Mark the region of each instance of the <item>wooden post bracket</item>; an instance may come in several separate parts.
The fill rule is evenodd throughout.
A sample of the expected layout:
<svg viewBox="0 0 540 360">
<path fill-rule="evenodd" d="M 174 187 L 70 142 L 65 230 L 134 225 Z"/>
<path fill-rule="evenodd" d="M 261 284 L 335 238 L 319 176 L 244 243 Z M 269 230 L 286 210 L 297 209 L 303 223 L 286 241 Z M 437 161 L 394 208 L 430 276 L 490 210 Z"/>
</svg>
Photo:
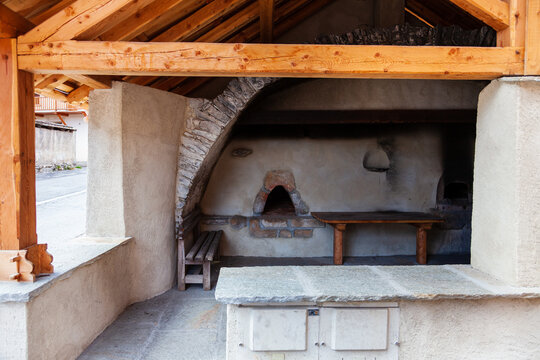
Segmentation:
<svg viewBox="0 0 540 360">
<path fill-rule="evenodd" d="M 47 252 L 47 244 L 35 244 L 25 249 L 19 250 L 0 250 L 0 281 L 28 281 L 32 282 L 35 281 L 37 276 L 45 274 L 49 274 L 54 272 L 54 268 L 52 264 L 53 259 L 52 255 Z"/>
</svg>

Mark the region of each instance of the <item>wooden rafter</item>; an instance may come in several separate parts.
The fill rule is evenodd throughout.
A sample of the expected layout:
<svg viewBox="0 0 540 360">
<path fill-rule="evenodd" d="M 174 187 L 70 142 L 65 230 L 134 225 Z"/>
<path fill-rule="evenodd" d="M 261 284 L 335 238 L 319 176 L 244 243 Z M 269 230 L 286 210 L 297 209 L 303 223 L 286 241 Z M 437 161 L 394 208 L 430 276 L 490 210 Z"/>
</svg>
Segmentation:
<svg viewBox="0 0 540 360">
<path fill-rule="evenodd" d="M 506 28 L 510 25 L 510 11 L 508 3 L 501 0 L 449 0 L 453 3 L 493 28 L 498 31 L 504 30 Z"/>
<path fill-rule="evenodd" d="M 13 11 L 4 5 L 0 3 L 0 38 L 15 37 L 23 33 L 30 31 L 35 25 L 31 22 L 17 13 Z"/>
<path fill-rule="evenodd" d="M 206 0 L 157 0 L 138 11 L 136 15 L 121 22 L 103 34 L 99 36 L 99 40 L 114 41 L 121 41 L 132 40 L 139 35 L 148 29 L 151 24 L 156 21 L 163 22 L 167 22 L 167 20 L 162 18 L 173 15 L 178 18 L 183 18 L 206 2 Z"/>
<path fill-rule="evenodd" d="M 243 5 L 246 4 L 247 0 L 214 0 L 214 1 L 205 6 L 189 17 L 169 29 L 152 40 L 154 42 L 160 42 L 181 41 L 189 37 L 190 34 L 194 34 L 198 30 L 208 25 L 213 21 L 220 17 L 225 15 Z"/>
<path fill-rule="evenodd" d="M 506 75 L 523 74 L 523 48 L 434 47 L 315 45 L 262 44 L 172 43 L 100 42 L 64 41 L 38 44 L 18 44 L 18 68 L 38 73 L 52 73 L 60 71 L 66 74 L 75 73 L 113 75 L 187 76 L 260 76 L 283 77 L 366 78 L 481 79 L 491 79 Z"/>
<path fill-rule="evenodd" d="M 28 43 L 37 42 L 63 40 L 73 39 L 86 31 L 107 17 L 116 12 L 129 3 L 132 0 L 78 0 L 61 11 L 60 11 L 43 22 L 27 33 L 19 37 L 20 41 Z"/>
<path fill-rule="evenodd" d="M 281 6 L 276 8 L 274 19 L 277 24 L 274 31 L 276 37 L 280 36 L 305 19 L 318 11 L 333 0 L 295 0 L 286 2 Z M 168 89 L 173 92 L 184 95 L 189 93 L 210 80 L 212 78 L 199 78 L 193 79 L 185 86 L 180 83 L 190 78 L 179 78 L 176 82 L 173 80 L 167 81 L 167 85 L 174 85 Z M 250 42 L 256 39 L 259 35 L 259 25 L 255 22 L 237 34 L 227 39 L 226 42 Z M 221 41 L 223 39 L 215 40 L 206 36 L 198 40 L 210 42 Z M 255 21 L 258 17 L 258 9 L 256 6 L 253 13 L 249 13 Z M 222 25 L 230 28 L 234 27 L 235 22 L 227 25 L 225 21 Z M 247 13 L 243 20 L 250 20 Z M 251 21 L 241 25 L 238 29 L 242 28 Z M 277 0 L 276 5 L 281 3 Z M 155 84 L 160 86 L 161 84 Z"/>
<path fill-rule="evenodd" d="M 31 21 L 35 24 L 40 24 L 46 20 L 60 11 L 66 8 L 75 2 L 77 0 L 63 0 L 46 10 L 42 12 L 31 17 L 30 16 L 30 21 Z"/>
<path fill-rule="evenodd" d="M 260 16 L 260 37 L 262 42 L 267 43 L 271 43 L 273 39 L 273 26 L 274 4 L 274 0 L 259 0 Z"/>
<path fill-rule="evenodd" d="M 77 74 L 71 74 L 70 77 L 75 80 L 94 89 L 107 89 L 111 88 L 112 84 L 112 78 L 109 76 L 93 76 Z"/>
<path fill-rule="evenodd" d="M 133 16 L 139 11 L 148 5 L 149 5 L 155 0 L 138 0 L 128 2 L 125 6 L 105 17 L 97 24 L 89 28 L 85 31 L 76 37 L 77 40 L 92 40 L 97 39 L 100 35 L 113 28 L 116 24 L 120 23 Z"/>
</svg>

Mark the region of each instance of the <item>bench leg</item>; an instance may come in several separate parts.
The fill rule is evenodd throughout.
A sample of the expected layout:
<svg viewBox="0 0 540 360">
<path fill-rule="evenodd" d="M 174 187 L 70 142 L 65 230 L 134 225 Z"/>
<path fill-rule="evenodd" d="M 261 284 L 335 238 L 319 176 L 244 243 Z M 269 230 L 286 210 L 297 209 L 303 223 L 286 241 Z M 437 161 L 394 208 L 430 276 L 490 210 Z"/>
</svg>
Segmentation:
<svg viewBox="0 0 540 360">
<path fill-rule="evenodd" d="M 346 228 L 346 224 L 335 224 L 334 226 L 333 224 L 334 230 L 334 245 L 333 249 L 334 253 L 334 264 L 337 265 L 342 265 L 343 263 L 343 234 Z"/>
<path fill-rule="evenodd" d="M 432 225 L 421 225 L 417 226 L 416 249 L 416 260 L 418 264 L 425 265 L 427 262 L 427 234 L 426 230 L 430 229 Z"/>
<path fill-rule="evenodd" d="M 211 290 L 211 262 L 209 261 L 204 261 L 203 264 L 203 290 Z"/>
<path fill-rule="evenodd" d="M 179 240 L 178 243 L 178 290 L 183 291 L 185 291 L 186 287 L 185 278 L 186 272 L 186 268 L 184 259 L 185 257 L 183 240 Z"/>
</svg>

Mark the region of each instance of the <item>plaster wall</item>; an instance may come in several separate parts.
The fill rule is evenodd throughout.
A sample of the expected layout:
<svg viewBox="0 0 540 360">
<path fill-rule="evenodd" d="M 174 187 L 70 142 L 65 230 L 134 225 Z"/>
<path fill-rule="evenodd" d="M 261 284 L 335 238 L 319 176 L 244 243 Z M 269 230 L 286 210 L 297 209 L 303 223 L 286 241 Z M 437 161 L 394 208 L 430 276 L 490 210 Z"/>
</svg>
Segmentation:
<svg viewBox="0 0 540 360">
<path fill-rule="evenodd" d="M 13 302 L 0 303 L 0 359 L 11 360 L 28 359 L 28 339 L 24 335 L 27 331 L 27 315 L 26 304 Z"/>
<path fill-rule="evenodd" d="M 85 166 L 88 159 L 88 118 L 82 113 L 67 113 L 61 115 L 65 123 L 69 126 L 75 128 L 76 146 L 76 162 Z M 47 121 L 60 124 L 60 122 L 57 116 L 53 114 L 43 114 L 41 118 Z"/>
<path fill-rule="evenodd" d="M 63 130 L 39 127 L 36 127 L 35 136 L 36 167 L 51 166 L 57 164 L 67 163 L 71 164 L 75 163 L 76 157 L 76 131 Z"/>
<path fill-rule="evenodd" d="M 68 126 L 70 126 L 76 129 L 76 160 L 78 164 L 86 164 L 88 157 L 88 118 L 81 114 L 73 114 L 64 118 L 64 120 Z"/>
<path fill-rule="evenodd" d="M 428 211 L 436 206 L 437 183 L 443 172 L 442 134 L 436 126 L 407 125 L 390 128 L 374 134 L 372 130 L 357 138 L 341 139 L 316 139 L 288 137 L 285 131 L 282 137 L 265 138 L 259 135 L 256 139 L 232 138 L 215 166 L 201 204 L 203 212 L 210 215 L 253 215 L 253 203 L 267 171 L 276 170 L 289 170 L 294 174 L 299 192 L 311 211 L 374 211 L 379 210 Z M 475 109 L 479 92 L 486 82 L 463 81 L 365 80 L 334 79 L 293 82 L 268 93 L 253 104 L 249 110 L 287 110 L 417 109 Z M 315 229 L 313 237 L 306 239 L 255 239 L 250 237 L 248 228 L 234 229 L 230 226 L 223 226 L 226 235 L 222 250 L 225 255 L 264 256 L 329 256 L 332 252 L 332 228 Z M 345 245 L 345 254 L 351 256 L 415 254 L 415 228 L 405 225 L 353 225 L 348 227 Z M 429 233 L 429 253 L 444 253 L 469 252 L 469 243 L 460 240 L 463 230 L 440 231 L 436 228 Z M 362 164 L 367 151 L 384 149 L 390 159 L 390 169 L 386 173 L 368 172 Z M 231 154 L 235 148 L 247 148 L 253 151 L 247 158 L 235 158 Z"/>
<path fill-rule="evenodd" d="M 467 359 L 482 360 L 505 359 L 528 360 L 537 358 L 540 350 L 540 340 L 538 336 L 538 325 L 540 321 L 540 300 L 508 299 L 501 298 L 488 300 L 456 300 L 400 302 L 400 359 L 434 359 L 457 360 Z"/>
<path fill-rule="evenodd" d="M 127 241 L 89 262 L 74 269 L 66 276 L 57 279 L 53 279 L 27 301 L 0 302 L 0 360 L 67 360 L 76 359 L 85 348 L 131 303 L 130 296 L 129 266 L 130 256 L 133 246 L 132 241 Z"/>
<path fill-rule="evenodd" d="M 437 186 L 442 170 L 440 135 L 436 129 L 426 127 L 408 131 L 387 134 L 391 141 L 390 170 L 385 173 L 367 171 L 362 164 L 367 151 L 381 148 L 376 137 L 353 139 L 233 139 L 225 149 L 213 172 L 201 204 L 202 213 L 216 215 L 235 215 L 252 216 L 255 198 L 261 187 L 267 170 L 290 170 L 295 177 L 298 190 L 311 211 L 378 211 L 390 210 L 426 212 L 435 207 Z M 314 229 L 313 238 L 300 238 L 284 239 L 270 238 L 264 239 L 251 237 L 248 228 L 237 229 L 228 225 L 221 227 L 207 225 L 208 229 L 222 228 L 226 233 L 221 250 L 224 255 L 235 256 L 330 256 L 332 252 L 332 237 L 333 231 L 331 227 Z M 372 256 L 415 254 L 416 228 L 406 225 L 349 225 L 346 235 L 345 254 L 349 256 Z M 459 238 L 435 229 L 429 235 L 430 253 L 444 253 L 467 252 Z M 235 148 L 247 148 L 253 150 L 252 154 L 244 158 L 233 157 L 231 153 Z"/>
<path fill-rule="evenodd" d="M 314 40 L 318 35 L 325 34 L 341 34 L 363 25 L 369 26 L 373 25 L 373 18 L 374 0 L 337 0 L 332 2 L 316 13 L 300 23 L 283 35 L 277 38 L 277 43 L 301 43 Z M 393 0 L 383 0 L 386 1 L 395 1 Z"/>
<path fill-rule="evenodd" d="M 114 83 L 111 90 L 97 90 L 91 93 L 90 108 L 88 182 L 87 233 L 94 236 L 127 236 L 136 239 L 130 263 L 131 301 L 141 301 L 161 293 L 173 286 L 176 263 L 176 249 L 174 219 L 177 161 L 180 135 L 183 131 L 186 101 L 184 97 L 150 88 L 123 83 Z"/>
<path fill-rule="evenodd" d="M 474 176 L 474 190 L 472 228 L 471 263 L 474 267 L 512 284 L 524 286 L 540 286 L 540 226 L 538 222 L 540 215 L 540 171 L 538 167 L 540 150 L 540 78 L 507 78 L 493 81 L 480 95 L 477 128 L 477 135 Z"/>
<path fill-rule="evenodd" d="M 279 91 L 273 92 L 260 101 L 260 108 L 266 110 L 375 110 L 379 109 L 396 110 L 463 109 L 476 109 L 480 92 L 487 83 L 483 81 L 422 80 L 358 79 L 317 79 L 300 82 L 294 82 L 289 86 L 280 87 Z"/>
<path fill-rule="evenodd" d="M 27 304 L 28 342 L 28 359 L 37 360 L 46 360 L 50 359 L 63 360 L 74 359 L 131 303 L 130 288 L 131 288 L 129 263 L 134 244 L 130 242 L 106 254 L 95 262 L 75 270 L 71 276 L 55 284 Z"/>
</svg>

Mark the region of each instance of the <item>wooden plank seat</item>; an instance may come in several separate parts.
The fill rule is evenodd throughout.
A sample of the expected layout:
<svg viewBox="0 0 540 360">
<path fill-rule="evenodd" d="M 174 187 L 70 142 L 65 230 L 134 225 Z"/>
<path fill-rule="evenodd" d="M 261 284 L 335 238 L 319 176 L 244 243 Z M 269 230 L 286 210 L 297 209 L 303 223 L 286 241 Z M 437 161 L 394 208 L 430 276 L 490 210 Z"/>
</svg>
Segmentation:
<svg viewBox="0 0 540 360">
<path fill-rule="evenodd" d="M 203 232 L 198 236 L 196 241 L 187 254 L 179 250 L 179 290 L 185 290 L 185 284 L 203 284 L 203 290 L 211 290 L 211 263 L 215 260 L 219 260 L 219 245 L 223 232 L 224 231 L 207 231 Z M 199 266 L 198 273 L 188 273 L 189 267 L 193 265 Z"/>
</svg>

